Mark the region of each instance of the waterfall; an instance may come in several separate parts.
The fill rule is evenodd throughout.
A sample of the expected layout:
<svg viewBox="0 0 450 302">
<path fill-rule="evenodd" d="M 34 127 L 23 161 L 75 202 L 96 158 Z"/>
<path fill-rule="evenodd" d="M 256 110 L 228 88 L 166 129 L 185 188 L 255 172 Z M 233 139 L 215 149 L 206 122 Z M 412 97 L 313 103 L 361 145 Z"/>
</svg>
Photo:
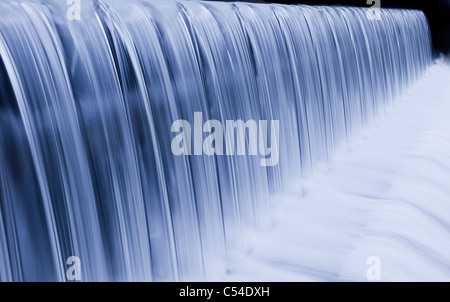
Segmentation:
<svg viewBox="0 0 450 302">
<path fill-rule="evenodd" d="M 269 228 L 271 224 L 271 205 L 277 202 L 277 194 L 291 186 L 301 186 L 301 180 L 310 175 L 318 164 L 332 159 L 334 153 L 369 123 L 408 86 L 420 77 L 431 61 L 430 39 L 426 18 L 422 12 L 411 10 L 380 10 L 381 20 L 370 20 L 364 8 L 187 1 L 115 0 L 81 1 L 79 20 L 70 18 L 65 1 L 10 1 L 0 5 L 0 281 L 67 281 L 68 257 L 76 256 L 80 259 L 82 281 L 136 281 L 207 280 L 226 273 L 227 251 L 249 248 L 247 238 L 252 231 Z M 172 124 L 178 120 L 188 121 L 205 139 L 208 134 L 200 129 L 206 121 L 279 121 L 279 138 L 268 138 L 279 145 L 279 161 L 274 166 L 262 166 L 260 155 L 174 155 L 170 147 L 173 139 Z M 197 114 L 201 113 L 201 125 L 193 124 Z"/>
</svg>

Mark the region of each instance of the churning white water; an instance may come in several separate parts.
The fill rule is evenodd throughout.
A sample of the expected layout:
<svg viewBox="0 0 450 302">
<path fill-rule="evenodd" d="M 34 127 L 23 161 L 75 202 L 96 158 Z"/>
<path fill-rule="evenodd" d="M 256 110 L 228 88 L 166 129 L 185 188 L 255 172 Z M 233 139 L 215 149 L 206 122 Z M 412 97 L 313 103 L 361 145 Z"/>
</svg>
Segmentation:
<svg viewBox="0 0 450 302">
<path fill-rule="evenodd" d="M 284 201 L 276 210 L 271 231 L 254 234 L 252 248 L 243 253 L 233 253 L 230 258 L 230 271 L 225 280 L 256 281 L 335 281 L 340 280 L 367 281 L 367 273 L 372 263 L 367 263 L 368 257 L 379 257 L 380 281 L 450 281 L 450 223 L 448 217 L 450 210 L 450 133 L 450 61 L 437 60 L 424 77 L 383 113 L 375 123 L 368 127 L 327 165 L 322 166 L 312 178 L 293 188 L 279 199 Z"/>
</svg>

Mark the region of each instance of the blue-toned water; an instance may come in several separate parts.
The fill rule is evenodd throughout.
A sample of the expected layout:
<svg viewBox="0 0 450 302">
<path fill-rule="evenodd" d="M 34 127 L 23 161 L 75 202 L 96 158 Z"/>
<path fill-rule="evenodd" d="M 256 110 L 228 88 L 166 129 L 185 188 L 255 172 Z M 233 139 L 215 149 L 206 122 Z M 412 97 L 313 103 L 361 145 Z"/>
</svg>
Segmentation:
<svg viewBox="0 0 450 302">
<path fill-rule="evenodd" d="M 68 20 L 65 1 L 0 2 L 0 281 L 66 281 L 67 258 L 74 256 L 80 258 L 82 281 L 173 280 L 196 280 L 209 279 L 227 273 L 227 251 L 248 248 L 248 232 L 270 226 L 271 204 L 277 202 L 275 196 L 288 187 L 301 186 L 301 179 L 311 174 L 317 164 L 332 158 L 335 150 L 351 139 L 426 69 L 431 60 L 430 38 L 426 19 L 422 12 L 406 10 L 381 10 L 381 20 L 368 20 L 367 9 L 354 8 L 184 1 L 81 1 L 80 20 Z M 279 164 L 267 167 L 260 165 L 261 156 L 176 156 L 171 152 L 172 122 L 181 119 L 194 122 L 194 112 L 202 112 L 203 120 L 280 120 Z"/>
</svg>

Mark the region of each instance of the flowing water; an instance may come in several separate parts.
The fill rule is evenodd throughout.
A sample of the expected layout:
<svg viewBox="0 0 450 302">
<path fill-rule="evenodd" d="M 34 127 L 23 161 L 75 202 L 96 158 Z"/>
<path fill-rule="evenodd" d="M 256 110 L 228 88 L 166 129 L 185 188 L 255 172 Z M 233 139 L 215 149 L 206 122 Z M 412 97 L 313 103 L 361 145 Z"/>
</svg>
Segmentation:
<svg viewBox="0 0 450 302">
<path fill-rule="evenodd" d="M 83 281 L 127 281 L 204 280 L 227 273 L 227 251 L 248 248 L 248 232 L 270 227 L 271 205 L 277 202 L 276 195 L 311 175 L 318 163 L 330 160 L 338 147 L 344 145 L 369 123 L 409 85 L 421 76 L 431 62 L 430 36 L 426 19 L 422 12 L 410 10 L 381 10 L 381 20 L 368 20 L 367 9 L 355 8 L 184 1 L 81 1 L 80 20 L 68 20 L 66 3 L 55 1 L 12 1 L 0 3 L 0 281 L 66 281 L 67 257 L 80 257 Z M 201 112 L 204 120 L 272 120 L 279 120 L 279 163 L 273 166 L 260 166 L 261 156 L 175 155 L 171 152 L 172 122 L 182 119 L 193 123 L 195 112 Z"/>
</svg>

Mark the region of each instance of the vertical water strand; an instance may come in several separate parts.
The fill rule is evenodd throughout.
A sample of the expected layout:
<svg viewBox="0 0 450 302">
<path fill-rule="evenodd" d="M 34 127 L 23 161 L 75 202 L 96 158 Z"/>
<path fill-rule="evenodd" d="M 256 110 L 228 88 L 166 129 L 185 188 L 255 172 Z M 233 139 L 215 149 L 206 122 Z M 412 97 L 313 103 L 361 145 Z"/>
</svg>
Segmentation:
<svg viewBox="0 0 450 302">
<path fill-rule="evenodd" d="M 253 9 L 260 14 L 265 13 L 267 20 L 267 29 L 260 28 L 261 33 L 267 32 L 268 40 L 274 41 L 270 47 L 264 46 L 269 49 L 264 56 L 272 58 L 269 60 L 262 60 L 267 67 L 275 76 L 270 76 L 267 80 L 271 85 L 270 103 L 272 107 L 272 114 L 274 119 L 282 119 L 279 141 L 280 146 L 287 146 L 279 150 L 280 155 L 279 164 L 275 167 L 269 169 L 270 182 L 274 182 L 272 192 L 276 196 L 278 192 L 282 192 L 288 187 L 298 184 L 298 180 L 306 176 L 304 167 L 309 165 L 310 159 L 309 149 L 308 118 L 305 108 L 304 101 L 301 94 L 295 59 L 291 56 L 290 52 L 292 49 L 292 39 L 287 37 L 286 29 L 284 24 L 286 16 L 281 16 L 277 10 L 281 7 L 272 5 L 268 6 L 262 6 L 254 5 Z M 258 40 L 262 38 L 257 36 Z"/>
<path fill-rule="evenodd" d="M 0 237 L 0 280 L 18 280 L 22 279 L 22 270 L 20 267 L 18 245 L 14 214 L 12 212 L 12 199 L 18 197 L 15 195 L 16 189 L 12 184 L 10 168 L 7 164 L 8 160 L 16 158 L 6 152 L 6 145 L 17 147 L 15 151 L 18 149 L 26 152 L 27 148 L 25 141 L 25 148 L 21 148 L 20 143 L 15 142 L 24 136 L 24 129 L 18 129 L 6 132 L 5 129 L 12 129 L 11 125 L 18 124 L 17 109 L 14 105 L 15 101 L 14 95 L 4 63 L 0 59 L 0 109 L 1 107 L 0 119 L 2 122 L 2 130 L 0 134 L 0 201 Z M 15 180 L 26 173 L 22 173 L 15 176 Z"/>
<path fill-rule="evenodd" d="M 11 184 L 9 169 L 7 162 L 11 155 L 4 152 L 6 148 L 2 148 L 0 154 L 0 196 L 2 201 L 0 209 L 0 258 L 1 262 L 0 273 L 0 280 L 23 280 L 23 273 L 21 265 L 18 236 L 19 235 L 15 224 L 16 219 L 13 207 L 13 203 L 15 198 L 19 197 Z M 3 122 L 2 125 L 3 129 L 11 127 L 6 124 L 8 122 L 14 124 L 15 120 L 13 112 L 2 113 L 1 118 Z M 10 147 L 14 141 L 14 137 L 7 137 L 3 132 L 0 138 L 0 142 L 2 147 L 9 143 Z M 14 130 L 10 133 L 17 135 L 19 140 L 24 134 Z M 6 85 L 2 87 L 2 100 L 6 97 L 4 91 Z M 18 145 L 12 145 L 15 147 Z"/>
<path fill-rule="evenodd" d="M 283 59 L 286 54 L 286 50 L 277 21 L 270 6 L 246 5 L 236 5 L 234 12 L 245 30 L 255 72 L 255 90 L 253 103 L 257 104 L 251 114 L 257 110 L 260 119 L 269 121 L 267 127 L 271 127 L 270 121 L 279 120 L 283 115 L 284 119 L 280 126 L 280 135 L 277 143 L 274 137 L 270 137 L 270 143 L 288 146 L 283 152 L 284 157 L 280 154 L 280 160 L 276 166 L 269 166 L 265 169 L 260 167 L 260 162 L 256 162 L 255 174 L 267 173 L 267 179 L 269 192 L 261 192 L 263 196 L 258 196 L 258 208 L 269 204 L 264 202 L 264 196 L 281 192 L 284 185 L 288 183 L 300 170 L 300 160 L 285 160 L 289 158 L 288 151 L 299 153 L 298 145 L 290 143 L 297 140 L 297 131 L 291 128 L 297 129 L 296 120 L 292 121 L 292 114 L 296 110 L 288 111 L 296 108 L 289 101 L 293 100 L 293 86 L 291 80 L 286 78 L 282 71 L 289 73 L 288 63 Z M 270 129 L 258 129 L 269 134 Z"/>
<path fill-rule="evenodd" d="M 214 47 L 216 57 L 215 61 L 220 63 L 224 69 L 219 71 L 221 95 L 215 95 L 214 86 L 207 87 L 207 91 L 210 101 L 211 113 L 226 125 L 226 120 L 239 120 L 246 121 L 251 118 L 251 112 L 255 111 L 255 115 L 259 115 L 256 99 L 256 84 L 253 58 L 246 31 L 235 12 L 235 6 L 227 3 L 212 3 L 206 2 L 202 5 L 208 8 L 209 14 L 216 20 L 219 31 L 215 33 L 215 37 L 222 47 Z M 223 212 L 226 240 L 229 247 L 243 246 L 248 245 L 245 229 L 251 225 L 252 213 L 251 203 L 245 201 L 255 196 L 255 202 L 259 202 L 258 197 L 264 194 L 267 187 L 263 190 L 258 192 L 252 187 L 251 174 L 256 173 L 256 177 L 266 177 L 264 169 L 259 167 L 259 163 L 255 158 L 248 161 L 242 156 L 236 156 L 236 142 L 224 135 L 224 154 L 234 154 L 235 156 L 217 157 L 221 193 L 223 204 Z"/>
<path fill-rule="evenodd" d="M 179 202 L 172 197 L 171 201 L 174 214 L 181 208 L 191 205 L 191 209 L 186 208 L 186 211 L 193 211 L 194 215 L 185 213 L 178 214 L 180 218 L 176 218 L 178 228 L 175 232 L 175 240 L 179 241 L 178 245 L 180 264 L 198 266 L 194 259 L 186 261 L 186 257 L 197 257 L 198 253 L 192 251 L 192 240 L 185 241 L 194 234 L 188 234 L 183 231 L 192 231 L 192 226 L 197 224 L 199 245 L 203 254 L 201 258 L 202 266 L 207 265 L 203 262 L 208 260 L 208 267 L 213 266 L 213 254 L 216 258 L 223 249 L 223 240 L 220 235 L 222 231 L 220 200 L 216 178 L 216 171 L 214 158 L 205 158 L 195 157 L 183 164 L 181 163 L 187 159 L 178 157 L 166 157 L 166 171 L 173 171 L 172 175 L 181 175 L 177 168 L 187 164 L 186 172 L 188 176 L 173 184 L 169 187 L 180 186 Z M 155 107 L 154 110 L 164 114 L 159 116 L 158 126 L 158 141 L 163 142 L 164 154 L 170 154 L 170 139 L 167 135 L 166 129 L 170 129 L 171 121 L 184 117 L 191 122 L 194 112 L 204 112 L 205 119 L 209 119 L 208 111 L 202 108 L 207 108 L 206 100 L 195 95 L 189 100 L 190 94 L 194 93 L 198 95 L 202 94 L 204 89 L 202 81 L 198 81 L 197 90 L 184 90 L 189 86 L 179 82 L 175 83 L 180 91 L 174 95 L 175 99 L 170 103 L 157 100 L 161 97 L 154 92 L 150 92 L 157 99 L 150 99 L 146 102 Z M 136 30 L 135 36 L 146 35 L 144 30 L 137 31 L 138 27 L 145 23 L 134 23 L 127 15 L 123 20 L 127 20 L 129 29 Z M 147 43 L 134 44 L 138 55 L 145 53 L 148 48 Z M 198 62 L 195 51 L 188 53 L 181 53 L 180 57 L 176 56 L 176 60 L 187 56 L 193 58 L 189 61 L 194 63 Z M 193 77 L 200 80 L 201 65 L 192 65 Z M 143 72 L 148 73 L 150 64 L 154 64 L 152 59 L 148 61 L 144 58 L 141 68 Z M 173 65 L 173 61 L 168 64 L 172 68 L 169 72 L 174 76 L 178 78 L 182 73 Z M 187 34 L 188 49 L 195 50 L 196 46 L 192 36 Z M 186 188 L 192 188 L 191 202 L 186 202 L 186 197 L 182 194 L 186 192 Z M 148 88 L 160 89 L 152 83 L 154 79 L 147 77 Z M 182 14 L 177 14 L 180 8 L 172 5 L 170 9 L 180 18 Z M 186 25 L 188 31 L 190 22 L 183 18 L 179 20 L 182 26 Z M 183 187 L 183 181 L 191 179 L 191 178 L 201 180 L 194 183 L 186 183 Z M 181 273 L 185 274 L 194 270 L 187 268 L 181 268 Z M 169 184 L 173 181 L 174 177 L 169 177 Z M 133 39 L 139 43 L 143 40 Z M 162 45 L 168 42 L 161 40 Z M 191 110 L 192 106 L 199 108 Z M 186 67 L 177 63 L 181 68 Z M 187 250 L 182 251 L 184 245 Z M 170 49 L 179 49 L 177 46 Z M 168 32 L 173 35 L 176 32 Z M 167 60 L 173 60 L 170 56 Z M 186 275 L 181 278 L 188 278 Z M 173 85 L 169 81 L 167 84 Z"/>
<path fill-rule="evenodd" d="M 257 87 L 254 74 L 262 73 L 258 69 L 255 55 L 260 49 L 248 39 L 250 29 L 240 18 L 237 12 L 238 8 L 234 6 L 221 7 L 216 10 L 189 2 L 185 7 L 198 43 L 198 49 L 203 67 L 206 92 L 212 117 L 224 121 L 240 120 L 244 122 L 248 120 L 269 119 L 264 117 L 261 112 L 270 112 L 262 108 L 261 91 Z M 251 158 L 238 155 L 237 157 L 218 158 L 219 175 L 221 190 L 224 194 L 222 200 L 229 200 L 227 191 L 231 191 L 234 207 L 224 206 L 225 229 L 227 234 L 227 241 L 231 246 L 235 244 L 248 243 L 245 236 L 246 229 L 259 229 L 268 225 L 270 187 L 266 168 L 262 166 L 260 158 L 255 157 Z M 230 149 L 236 155 L 235 142 L 226 137 L 225 141 L 224 152 L 228 153 Z M 227 130 L 235 125 L 224 123 Z M 253 133 L 249 140 L 255 138 L 257 134 Z M 250 143 L 246 148 L 246 152 L 250 152 Z M 227 31 L 231 22 L 233 30 Z M 234 41 L 229 35 L 235 35 Z M 236 226 L 232 221 L 237 221 L 237 231 Z M 225 12 L 226 18 L 220 14 Z M 238 230 L 244 227 L 244 232 Z"/>
<path fill-rule="evenodd" d="M 339 58 L 346 59 L 340 53 L 340 45 L 336 42 L 339 37 L 334 27 L 342 27 L 330 22 L 332 20 L 327 13 L 327 8 L 325 7 L 312 14 L 309 22 L 318 22 L 316 23 L 310 23 L 311 28 L 319 29 L 318 34 L 313 34 L 313 42 L 319 50 L 323 52 L 318 58 L 319 62 L 318 65 L 320 72 L 321 85 L 323 92 L 323 103 L 328 105 L 326 110 L 329 122 L 329 129 L 326 136 L 330 136 L 328 144 L 328 153 L 327 158 L 332 158 L 334 151 L 338 148 L 340 144 L 345 143 L 348 134 L 345 113 L 345 98 L 344 96 L 345 90 L 342 85 L 344 82 L 341 77 L 341 73 L 339 69 Z M 351 75 L 347 75 L 348 79 L 352 80 Z M 337 17 L 332 19 L 336 21 L 340 21 Z"/>
<path fill-rule="evenodd" d="M 239 72 L 233 69 L 238 67 L 234 65 L 230 56 L 226 39 L 220 29 L 220 18 L 215 17 L 207 8 L 199 3 L 179 3 L 180 12 L 188 22 L 191 35 L 195 47 L 196 55 L 201 71 L 206 100 L 211 119 L 221 122 L 223 129 L 213 129 L 222 133 L 218 139 L 223 142 L 221 154 L 225 155 L 229 153 L 230 146 L 236 146 L 228 138 L 225 131 L 229 130 L 226 120 L 242 119 L 246 120 L 248 116 L 248 111 L 242 108 L 251 105 L 240 102 L 242 88 L 238 85 L 245 85 L 245 82 L 238 84 L 231 75 L 235 74 L 239 77 Z M 246 160 L 241 156 L 215 156 L 221 197 L 221 210 L 223 221 L 224 233 L 227 246 L 232 246 L 238 242 L 247 242 L 244 229 L 248 223 L 253 225 L 259 217 L 259 212 L 265 210 L 262 205 L 260 208 L 254 207 L 254 202 L 261 202 L 262 192 L 257 192 L 254 188 L 264 184 L 265 172 L 261 177 L 256 170 L 256 159 Z M 242 204 L 243 200 L 253 201 Z M 212 201 L 205 200 L 206 204 Z M 244 91 L 249 87 L 243 87 Z M 232 150 L 235 155 L 236 150 Z M 261 191 L 266 192 L 266 188 Z"/>
<path fill-rule="evenodd" d="M 342 93 L 343 110 L 345 125 L 345 138 L 340 143 L 340 147 L 345 146 L 347 142 L 352 140 L 362 125 L 360 89 L 361 85 L 360 66 L 360 59 L 358 56 L 357 49 L 353 46 L 355 42 L 352 38 L 345 14 L 348 11 L 343 9 L 338 10 L 327 7 L 324 10 L 328 21 L 334 33 L 334 41 L 338 54 L 336 59 L 339 63 L 339 68 L 340 82 Z M 341 23 L 343 26 L 336 26 Z"/>
<path fill-rule="evenodd" d="M 220 215 L 209 217 L 206 212 L 209 201 L 211 206 L 220 204 L 220 198 L 218 193 L 216 169 L 213 157 L 200 156 L 203 152 L 203 123 L 210 118 L 200 64 L 196 52 L 196 45 L 189 28 L 189 21 L 184 17 L 177 2 L 164 3 L 160 2 L 149 2 L 148 13 L 154 21 L 159 35 L 159 40 L 169 72 L 174 98 L 172 108 L 177 110 L 166 111 L 159 123 L 159 139 L 165 155 L 165 168 L 169 191 L 169 197 L 172 213 L 177 254 L 178 268 L 181 280 L 201 278 L 205 273 L 205 258 L 210 265 L 210 254 L 206 247 L 213 242 L 206 242 L 206 223 L 211 223 L 211 229 L 221 228 L 221 219 Z M 188 120 L 192 125 L 191 132 L 192 137 L 191 152 L 192 156 L 175 156 L 170 149 L 171 135 L 167 136 L 167 130 L 176 119 Z M 222 231 L 218 231 L 217 238 L 220 243 Z M 158 106 L 165 106 L 163 98 Z M 209 257 L 204 257 L 206 251 Z M 141 50 L 145 54 L 145 47 Z M 211 218 L 216 220 L 212 223 Z"/>
<path fill-rule="evenodd" d="M 14 61 L 14 56 L 20 56 L 26 54 L 25 50 L 15 49 L 13 45 L 8 45 L 8 41 L 13 41 L 17 36 L 21 35 L 25 42 L 27 40 L 23 37 L 24 31 L 19 24 L 12 18 L 14 12 L 21 17 L 22 23 L 30 24 L 24 13 L 22 8 L 17 4 L 1 4 L 2 22 L 2 31 L 0 37 L 0 54 L 16 100 L 18 104 L 17 107 L 23 112 L 24 134 L 31 138 L 30 143 L 30 150 L 33 157 L 33 161 L 38 162 L 39 158 L 38 149 L 32 145 L 38 143 L 32 139 L 37 129 L 34 129 L 34 123 L 30 122 L 28 118 L 30 114 L 26 106 L 26 96 L 22 89 L 22 81 L 20 72 L 20 66 L 17 67 Z M 43 208 L 45 212 L 44 216 L 42 229 L 49 234 L 48 251 L 47 251 L 50 256 L 47 265 L 52 268 L 56 268 L 60 267 L 57 262 L 60 252 L 59 242 L 56 237 L 57 235 L 53 212 L 48 195 L 47 185 L 42 169 L 36 167 L 39 186 L 42 192 Z M 12 220 L 7 229 L 6 239 L 10 247 L 11 259 L 16 261 L 12 264 L 13 270 L 12 274 L 15 280 L 24 280 L 23 272 L 21 268 L 22 263 L 22 259 L 19 252 L 19 248 L 22 244 L 22 238 L 17 235 L 20 230 L 20 224 Z M 4 200 L 2 199 L 3 216 L 8 220 L 14 218 L 9 200 L 7 196 Z M 57 269 L 48 273 L 54 278 L 57 278 Z M 2 182 L 4 185 L 10 176 L 5 174 Z M 6 122 L 2 122 L 2 130 L 6 128 Z M 3 142 L 7 132 L 2 131 Z M 5 193 L 6 189 L 2 189 L 4 195 Z M 33 241 L 28 243 L 33 246 Z M 22 61 L 27 59 L 25 56 Z"/>
<path fill-rule="evenodd" d="M 268 92 L 270 94 L 267 81 L 269 76 L 274 76 L 273 74 L 267 75 L 263 65 L 263 56 L 261 53 L 265 45 L 259 45 L 255 38 L 258 35 L 257 30 L 251 20 L 252 16 L 257 17 L 248 5 L 241 5 L 237 3 L 231 6 L 232 12 L 238 23 L 239 27 L 242 31 L 242 37 L 246 44 L 243 45 L 248 49 L 238 50 L 237 54 L 247 63 L 244 66 L 248 67 L 251 74 L 247 75 L 253 78 L 253 82 L 249 83 L 245 90 L 250 91 L 250 97 L 246 98 L 242 95 L 238 97 L 237 102 L 247 103 L 250 107 L 230 107 L 229 115 L 227 119 L 234 120 L 238 117 L 244 121 L 253 120 L 257 122 L 261 120 L 273 120 Z M 239 203 L 247 203 L 246 207 L 240 206 L 242 223 L 246 226 L 252 228 L 262 226 L 267 220 L 267 215 L 269 208 L 269 191 L 267 170 L 273 168 L 267 168 L 261 165 L 261 158 L 254 156 L 249 160 L 241 156 L 235 157 L 235 166 L 240 167 L 237 171 L 237 185 L 235 189 L 239 199 Z M 249 140 L 258 138 L 258 133 L 249 133 Z M 264 190 L 258 190 L 257 188 L 264 184 Z M 254 201 L 250 204 L 245 201 L 251 199 Z M 249 146 L 245 149 L 250 152 Z M 260 19 L 256 23 L 261 24 Z M 257 124 L 256 129 L 261 126 Z M 242 185 L 244 180 L 246 186 Z"/>
<path fill-rule="evenodd" d="M 105 279 L 136 281 L 151 280 L 151 259 L 148 240 L 149 235 L 146 220 L 146 208 L 144 204 L 142 178 L 139 173 L 141 162 L 137 155 L 140 145 L 136 143 L 131 128 L 131 119 L 128 109 L 128 103 L 124 101 L 112 54 L 106 39 L 103 29 L 97 20 L 92 6 L 85 6 L 85 22 L 71 22 L 58 28 L 60 35 L 65 38 L 63 42 L 68 67 L 71 71 L 71 80 L 76 92 L 76 98 L 85 131 L 86 145 L 90 154 L 90 168 L 96 176 L 93 180 L 96 190 L 96 198 L 102 230 L 106 241 L 100 250 L 106 260 L 115 263 L 114 269 L 105 268 L 103 275 Z M 55 11 L 55 20 L 59 15 Z"/>
<path fill-rule="evenodd" d="M 139 142 L 136 149 L 137 157 L 140 164 L 140 177 L 142 184 L 143 198 L 145 198 L 145 208 L 135 212 L 145 214 L 142 225 L 146 226 L 148 234 L 141 238 L 141 243 L 152 251 L 146 259 L 150 262 L 153 269 L 152 278 L 156 280 L 178 279 L 178 274 L 175 268 L 177 263 L 174 244 L 171 213 L 168 203 L 168 198 L 162 159 L 160 153 L 153 115 L 146 94 L 144 81 L 134 49 L 130 47 L 131 40 L 126 29 L 116 14 L 111 11 L 107 4 L 99 3 L 98 13 L 100 18 L 104 23 L 103 27 L 116 65 L 116 71 L 119 78 L 127 116 L 131 123 L 130 130 L 135 141 Z M 149 271 L 143 270 L 142 272 L 148 275 L 144 278 L 149 278 Z M 147 174 L 151 171 L 156 172 L 154 176 Z M 125 228 L 133 225 L 124 224 Z M 135 267 L 139 267 L 138 261 Z"/>
</svg>

